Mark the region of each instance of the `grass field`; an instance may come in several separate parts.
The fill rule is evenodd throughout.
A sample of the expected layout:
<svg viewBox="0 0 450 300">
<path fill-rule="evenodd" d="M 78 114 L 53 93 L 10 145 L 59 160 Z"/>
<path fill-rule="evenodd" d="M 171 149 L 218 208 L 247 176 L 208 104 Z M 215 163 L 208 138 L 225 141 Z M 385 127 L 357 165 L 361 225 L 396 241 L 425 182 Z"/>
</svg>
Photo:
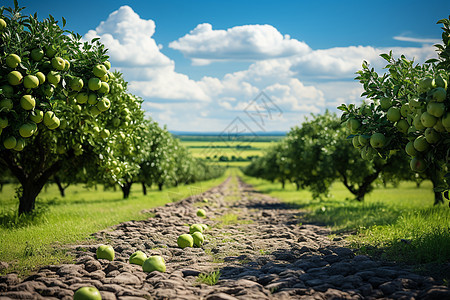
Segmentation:
<svg viewBox="0 0 450 300">
<path fill-rule="evenodd" d="M 186 147 L 194 157 L 200 158 L 212 163 L 216 163 L 228 167 L 240 167 L 248 165 L 253 157 L 263 156 L 265 150 L 283 137 L 281 136 L 271 136 L 254 137 L 246 139 L 245 137 L 239 138 L 236 140 L 225 140 L 218 136 L 203 136 L 199 137 L 191 136 L 178 136 L 182 145 Z"/>
<path fill-rule="evenodd" d="M 341 233 L 348 234 L 347 240 L 363 254 L 369 254 L 377 256 L 382 259 L 387 259 L 415 265 L 428 271 L 435 271 L 437 275 L 450 280 L 450 270 L 447 266 L 450 262 L 450 209 L 447 205 L 433 206 L 434 199 L 431 182 L 424 182 L 419 189 L 414 183 L 408 182 L 401 183 L 398 187 L 386 187 L 380 186 L 367 196 L 363 203 L 352 200 L 354 198 L 341 183 L 336 182 L 332 187 L 330 198 L 322 200 L 313 200 L 310 193 L 304 190 L 296 191 L 295 186 L 287 184 L 284 191 L 279 183 L 273 183 L 260 179 L 243 176 L 244 180 L 260 191 L 266 193 L 307 212 L 301 219 L 308 222 L 329 226 L 335 234 Z"/>
<path fill-rule="evenodd" d="M 141 213 L 142 210 L 163 205 L 169 202 L 179 200 L 192 195 L 201 193 L 214 186 L 218 185 L 226 178 L 227 173 L 223 177 L 216 179 L 191 185 L 170 188 L 162 191 L 148 190 L 147 196 L 143 196 L 140 184 L 133 185 L 129 199 L 122 199 L 121 189 L 104 191 L 102 187 L 87 189 L 81 186 L 71 186 L 67 189 L 65 198 L 60 198 L 56 185 L 51 185 L 39 195 L 36 206 L 37 210 L 34 215 L 18 219 L 15 215 L 18 203 L 13 198 L 15 188 L 11 185 L 6 185 L 0 195 L 0 261 L 6 261 L 11 265 L 8 269 L 0 271 L 0 275 L 13 271 L 17 272 L 22 276 L 43 265 L 67 262 L 73 261 L 58 245 L 76 244 L 81 241 L 88 243 L 89 235 L 105 228 L 125 221 L 146 219 L 150 215 Z"/>
</svg>

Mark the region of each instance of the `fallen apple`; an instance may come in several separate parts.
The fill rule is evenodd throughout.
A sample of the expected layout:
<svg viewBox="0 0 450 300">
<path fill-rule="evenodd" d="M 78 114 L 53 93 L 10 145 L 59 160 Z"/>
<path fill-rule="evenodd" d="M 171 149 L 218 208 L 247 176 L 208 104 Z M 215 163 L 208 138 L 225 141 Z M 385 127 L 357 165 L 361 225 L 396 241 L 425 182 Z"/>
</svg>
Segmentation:
<svg viewBox="0 0 450 300">
<path fill-rule="evenodd" d="M 193 242 L 194 244 L 193 237 L 189 234 L 181 234 L 177 239 L 177 245 L 181 248 L 183 249 L 187 247 L 193 247 Z"/>
<path fill-rule="evenodd" d="M 198 209 L 196 215 L 203 218 L 206 217 L 206 213 L 204 209 Z"/>
<path fill-rule="evenodd" d="M 147 260 L 147 255 L 143 252 L 139 250 L 135 252 L 130 256 L 129 261 L 131 264 L 135 264 L 140 265 L 142 266 L 145 260 Z"/>
<path fill-rule="evenodd" d="M 201 232 L 202 234 L 203 230 L 203 226 L 200 224 L 192 224 L 189 228 L 189 233 L 192 234 L 195 232 Z"/>
<path fill-rule="evenodd" d="M 151 272 L 155 271 L 164 272 L 166 271 L 166 267 L 165 262 L 162 256 L 156 255 L 152 256 L 151 256 L 143 262 L 142 267 L 144 272 Z"/>
<path fill-rule="evenodd" d="M 115 253 L 113 248 L 109 245 L 100 245 L 97 249 L 96 251 L 97 259 L 106 259 L 112 261 L 114 260 Z"/>
<path fill-rule="evenodd" d="M 197 231 L 192 234 L 193 240 L 195 246 L 200 247 L 203 245 L 204 241 L 204 237 L 202 233 L 198 231 Z"/>
<path fill-rule="evenodd" d="M 101 300 L 102 298 L 100 293 L 98 289 L 94 287 L 90 286 L 86 286 L 80 288 L 74 293 L 73 300 Z"/>
</svg>

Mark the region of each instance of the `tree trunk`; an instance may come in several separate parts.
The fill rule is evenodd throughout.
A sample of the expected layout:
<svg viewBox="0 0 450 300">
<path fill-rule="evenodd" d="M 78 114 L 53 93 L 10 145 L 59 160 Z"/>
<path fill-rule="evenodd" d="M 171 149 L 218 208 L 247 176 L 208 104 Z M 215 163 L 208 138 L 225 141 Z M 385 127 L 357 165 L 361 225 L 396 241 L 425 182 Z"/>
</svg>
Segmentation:
<svg viewBox="0 0 450 300">
<path fill-rule="evenodd" d="M 298 191 L 300 190 L 300 186 L 299 182 L 295 182 L 297 192 Z"/>
<path fill-rule="evenodd" d="M 132 184 L 132 182 L 125 182 L 121 187 L 123 194 L 123 199 L 125 199 L 129 198 L 131 188 Z"/>
<path fill-rule="evenodd" d="M 143 181 L 142 184 L 143 195 L 147 195 L 147 188 L 145 183 Z"/>
<path fill-rule="evenodd" d="M 57 184 L 61 197 L 65 197 L 65 188 L 63 187 L 60 179 L 59 176 L 54 176 L 55 183 Z"/>
<path fill-rule="evenodd" d="M 283 189 L 285 189 L 285 180 L 281 180 L 282 188 Z"/>
<path fill-rule="evenodd" d="M 19 216 L 25 213 L 29 213 L 33 211 L 35 207 L 35 201 L 37 196 L 45 185 L 45 182 L 40 183 L 30 180 L 28 180 L 28 181 L 22 184 L 22 194 L 19 198 L 19 207 L 18 212 Z"/>
<path fill-rule="evenodd" d="M 162 191 L 163 189 L 163 183 L 158 183 L 158 187 L 159 191 Z"/>
</svg>

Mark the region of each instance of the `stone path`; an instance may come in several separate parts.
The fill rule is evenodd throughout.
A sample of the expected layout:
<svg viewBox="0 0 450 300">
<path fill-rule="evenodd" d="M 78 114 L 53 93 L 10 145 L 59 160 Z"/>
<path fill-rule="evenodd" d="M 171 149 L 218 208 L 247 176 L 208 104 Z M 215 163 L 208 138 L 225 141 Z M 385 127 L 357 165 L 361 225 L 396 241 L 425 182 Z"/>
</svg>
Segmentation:
<svg viewBox="0 0 450 300">
<path fill-rule="evenodd" d="M 95 258 L 96 245 L 77 245 L 72 250 L 76 256 L 76 264 L 43 267 L 35 274 L 21 281 L 13 273 L 0 278 L 0 299 L 72 299 L 74 291 L 83 286 L 89 285 L 97 287 L 101 292 L 103 299 L 197 299 L 220 300 L 245 299 L 450 299 L 450 289 L 440 285 L 431 277 L 417 275 L 410 270 L 391 264 L 372 260 L 369 256 L 355 255 L 340 238 L 329 240 L 327 228 L 311 225 L 300 225 L 299 220 L 300 212 L 285 205 L 273 198 L 256 192 L 239 179 L 229 178 L 222 184 L 202 194 L 150 210 L 155 216 L 143 221 L 129 221 L 95 234 L 99 244 L 110 244 L 115 248 L 116 258 L 112 262 Z M 162 255 L 166 262 L 167 273 L 145 273 L 140 266 L 127 263 L 129 256 L 139 249 L 150 255 Z M 211 227 L 205 234 L 205 245 L 201 248 L 179 248 L 176 243 L 177 236 L 188 231 L 188 224 L 205 223 Z M 215 285 L 208 285 L 199 281 L 199 277 L 210 277 L 220 271 L 220 277 Z M 200 206 L 207 211 L 207 219 L 196 217 L 196 211 Z"/>
</svg>

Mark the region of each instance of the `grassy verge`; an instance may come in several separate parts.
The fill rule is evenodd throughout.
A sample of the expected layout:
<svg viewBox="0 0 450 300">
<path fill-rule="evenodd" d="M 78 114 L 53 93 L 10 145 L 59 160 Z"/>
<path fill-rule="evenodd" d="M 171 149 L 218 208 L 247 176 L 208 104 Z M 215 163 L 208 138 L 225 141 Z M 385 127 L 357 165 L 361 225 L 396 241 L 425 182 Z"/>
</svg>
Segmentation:
<svg viewBox="0 0 450 300">
<path fill-rule="evenodd" d="M 0 274 L 15 272 L 22 276 L 27 275 L 41 266 L 72 261 L 72 257 L 68 256 L 62 245 L 82 243 L 89 243 L 89 236 L 93 233 L 124 221 L 146 219 L 150 215 L 141 213 L 142 210 L 163 205 L 169 202 L 179 200 L 194 194 L 202 193 L 208 189 L 221 183 L 229 175 L 225 173 L 223 177 L 208 181 L 166 189 L 162 191 L 149 190 L 145 197 L 139 184 L 134 185 L 129 199 L 122 199 L 122 194 L 120 190 L 115 191 L 111 190 L 104 191 L 102 187 L 87 189 L 81 186 L 72 186 L 67 189 L 66 197 L 61 198 L 56 187 L 52 185 L 41 193 L 36 203 L 37 209 L 36 213 L 25 218 L 18 219 L 16 215 L 18 202 L 14 198 L 14 186 L 5 186 L 0 196 L 0 261 L 8 262 L 9 268 L 0 270 Z"/>
<path fill-rule="evenodd" d="M 431 183 L 425 181 L 419 189 L 412 183 L 405 182 L 396 187 L 379 187 L 367 196 L 363 203 L 352 200 L 352 196 L 341 183 L 335 183 L 331 190 L 331 197 L 324 200 L 312 200 L 311 195 L 308 191 L 296 191 L 294 186 L 287 184 L 284 191 L 279 183 L 271 183 L 264 180 L 243 176 L 244 181 L 254 186 L 257 190 L 266 193 L 307 212 L 303 217 L 304 221 L 329 226 L 336 233 L 351 233 L 347 238 L 355 248 L 359 249 L 360 253 L 374 255 L 381 258 L 412 264 L 429 272 L 431 267 L 437 275 L 449 279 L 450 273 L 448 266 L 450 262 L 450 210 L 447 205 L 433 206 L 434 197 L 432 191 Z"/>
</svg>

